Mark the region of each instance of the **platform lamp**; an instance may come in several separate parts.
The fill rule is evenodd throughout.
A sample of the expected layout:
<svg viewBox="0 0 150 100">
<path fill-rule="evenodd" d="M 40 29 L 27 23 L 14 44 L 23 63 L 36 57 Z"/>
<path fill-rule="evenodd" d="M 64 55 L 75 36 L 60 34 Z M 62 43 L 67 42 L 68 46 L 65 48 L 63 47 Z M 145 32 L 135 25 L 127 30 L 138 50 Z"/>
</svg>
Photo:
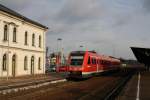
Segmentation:
<svg viewBox="0 0 150 100">
<path fill-rule="evenodd" d="M 59 52 L 61 52 L 61 50 L 59 51 L 58 45 L 60 41 L 61 42 L 62 40 L 62 38 L 57 38 L 57 49 L 56 60 L 57 58 L 56 62 L 57 60 L 56 67 L 58 67 L 59 54 Z M 60 44 L 60 49 L 61 47 L 61 43 Z M 61 58 L 61 57 L 60 56 L 60 58 Z"/>
<path fill-rule="evenodd" d="M 83 45 L 78 46 L 82 49 L 81 50 L 82 52 Z"/>
</svg>

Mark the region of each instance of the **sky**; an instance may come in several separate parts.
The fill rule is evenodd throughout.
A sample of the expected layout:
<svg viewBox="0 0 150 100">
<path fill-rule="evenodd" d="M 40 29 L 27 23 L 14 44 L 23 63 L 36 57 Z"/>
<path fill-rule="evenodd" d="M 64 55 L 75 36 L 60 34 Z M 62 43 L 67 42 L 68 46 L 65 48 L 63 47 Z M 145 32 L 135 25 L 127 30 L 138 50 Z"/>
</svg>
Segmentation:
<svg viewBox="0 0 150 100">
<path fill-rule="evenodd" d="M 65 54 L 67 54 L 71 51 L 80 50 L 96 50 L 98 53 L 108 55 L 130 59 L 135 59 L 130 47 L 134 46 L 139 47 L 145 47 L 149 48 L 150 46 L 150 6 L 150 0 L 0 0 L 0 3 L 4 5 L 9 8 L 10 8 L 31 19 L 49 27 L 49 29 L 46 35 L 47 39 L 46 40 L 46 44 L 49 48 L 49 52 L 57 51 L 57 43 L 58 45 L 58 49 L 63 48 Z M 57 41 L 58 37 L 62 39 L 62 41 Z M 81 48 L 80 46 L 84 46 Z"/>
</svg>

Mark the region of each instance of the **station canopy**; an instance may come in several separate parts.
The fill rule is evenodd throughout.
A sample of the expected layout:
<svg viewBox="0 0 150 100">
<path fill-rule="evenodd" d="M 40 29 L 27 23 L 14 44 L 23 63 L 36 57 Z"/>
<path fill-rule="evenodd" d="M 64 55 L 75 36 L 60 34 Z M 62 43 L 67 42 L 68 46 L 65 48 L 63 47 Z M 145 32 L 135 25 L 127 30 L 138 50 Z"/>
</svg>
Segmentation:
<svg viewBox="0 0 150 100">
<path fill-rule="evenodd" d="M 150 66 L 150 48 L 145 48 L 135 47 L 131 47 L 132 50 L 134 54 L 138 61 L 139 62 L 144 64 Z"/>
</svg>

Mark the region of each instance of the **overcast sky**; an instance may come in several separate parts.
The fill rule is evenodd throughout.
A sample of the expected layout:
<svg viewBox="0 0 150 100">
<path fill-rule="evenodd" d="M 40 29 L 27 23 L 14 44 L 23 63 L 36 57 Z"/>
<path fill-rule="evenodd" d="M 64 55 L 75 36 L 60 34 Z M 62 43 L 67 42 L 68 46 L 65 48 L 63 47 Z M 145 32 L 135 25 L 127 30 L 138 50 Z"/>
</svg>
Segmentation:
<svg viewBox="0 0 150 100">
<path fill-rule="evenodd" d="M 47 44 L 50 52 L 56 51 L 57 38 L 62 38 L 62 45 L 64 49 L 65 53 L 67 53 L 73 50 L 79 50 L 84 49 L 91 50 L 95 50 L 100 53 L 104 54 L 111 55 L 118 57 L 129 58 L 134 58 L 132 52 L 129 47 L 133 46 L 142 47 L 150 47 L 150 0 L 0 0 L 0 3 L 18 12 L 31 19 L 39 22 L 49 27 L 50 28 L 47 34 Z M 80 45 L 83 45 L 83 48 L 80 48 Z"/>
</svg>

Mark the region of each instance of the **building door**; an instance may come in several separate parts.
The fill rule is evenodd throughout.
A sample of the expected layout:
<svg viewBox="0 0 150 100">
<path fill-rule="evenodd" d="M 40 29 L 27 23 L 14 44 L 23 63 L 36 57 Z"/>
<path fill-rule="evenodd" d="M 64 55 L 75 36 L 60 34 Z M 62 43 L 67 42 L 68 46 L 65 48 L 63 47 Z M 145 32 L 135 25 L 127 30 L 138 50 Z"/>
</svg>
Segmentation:
<svg viewBox="0 0 150 100">
<path fill-rule="evenodd" d="M 12 58 L 12 76 L 15 77 L 16 75 L 16 55 L 13 55 Z"/>
<path fill-rule="evenodd" d="M 34 56 L 32 56 L 31 59 L 31 75 L 34 74 Z"/>
</svg>

